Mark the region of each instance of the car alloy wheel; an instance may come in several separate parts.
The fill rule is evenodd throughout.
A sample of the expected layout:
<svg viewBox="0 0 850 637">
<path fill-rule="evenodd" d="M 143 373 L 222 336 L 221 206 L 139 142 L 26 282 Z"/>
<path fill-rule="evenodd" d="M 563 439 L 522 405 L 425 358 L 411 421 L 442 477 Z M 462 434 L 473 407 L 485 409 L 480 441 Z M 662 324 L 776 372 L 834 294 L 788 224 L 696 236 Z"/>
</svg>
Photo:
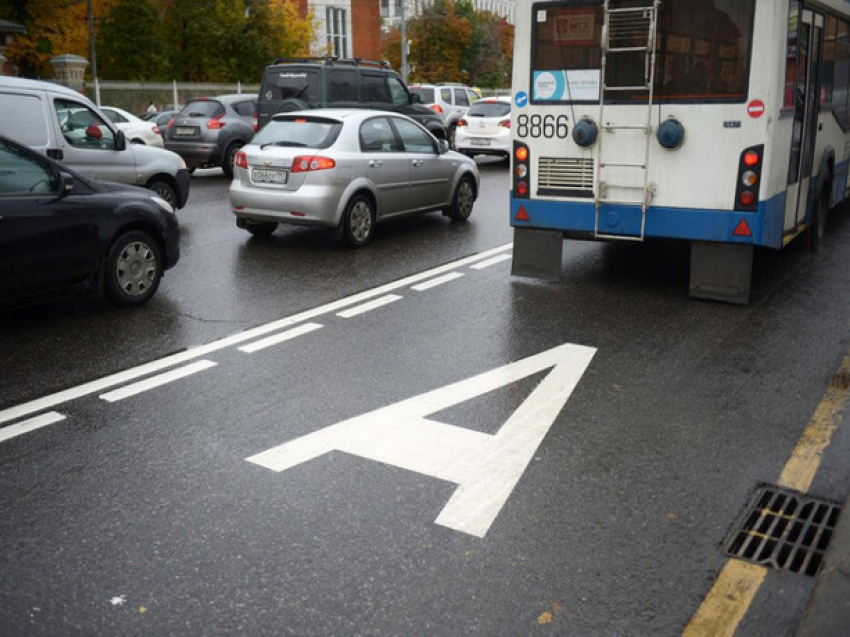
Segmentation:
<svg viewBox="0 0 850 637">
<path fill-rule="evenodd" d="M 449 217 L 454 221 L 464 221 L 468 219 L 472 211 L 475 198 L 474 190 L 469 178 L 463 177 L 457 187 L 451 208 L 449 212 Z"/>
<path fill-rule="evenodd" d="M 365 245 L 370 241 L 374 224 L 375 214 L 373 206 L 370 200 L 365 195 L 356 195 L 351 201 L 346 209 L 345 216 L 343 220 L 344 226 L 344 236 L 346 243 L 354 247 L 361 247 Z"/>
</svg>

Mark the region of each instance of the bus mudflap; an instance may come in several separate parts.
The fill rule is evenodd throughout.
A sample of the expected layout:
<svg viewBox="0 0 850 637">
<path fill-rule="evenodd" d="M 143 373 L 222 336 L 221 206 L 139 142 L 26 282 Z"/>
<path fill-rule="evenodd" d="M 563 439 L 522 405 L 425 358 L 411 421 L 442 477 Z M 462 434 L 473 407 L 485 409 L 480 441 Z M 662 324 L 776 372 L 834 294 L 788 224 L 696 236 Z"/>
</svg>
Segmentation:
<svg viewBox="0 0 850 637">
<path fill-rule="evenodd" d="M 741 305 L 749 305 L 752 273 L 753 249 L 751 245 L 718 244 L 693 242 L 691 248 L 690 277 L 690 297 L 726 302 Z"/>
<path fill-rule="evenodd" d="M 540 279 L 556 282 L 560 280 L 561 275 L 563 240 L 563 234 L 559 231 L 554 231 L 523 228 L 514 228 L 514 235 L 511 275 L 515 276 Z"/>
</svg>

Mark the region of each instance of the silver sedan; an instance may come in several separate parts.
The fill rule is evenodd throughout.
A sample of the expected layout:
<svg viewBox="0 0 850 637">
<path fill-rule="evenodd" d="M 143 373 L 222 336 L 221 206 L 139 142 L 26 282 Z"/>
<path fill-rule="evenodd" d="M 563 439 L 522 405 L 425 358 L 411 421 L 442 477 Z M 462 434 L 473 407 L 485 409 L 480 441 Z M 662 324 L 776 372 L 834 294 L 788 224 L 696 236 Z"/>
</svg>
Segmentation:
<svg viewBox="0 0 850 637">
<path fill-rule="evenodd" d="M 324 227 L 335 231 L 352 247 L 361 247 L 371 240 L 375 223 L 414 213 L 440 211 L 454 221 L 465 221 L 471 213 L 479 188 L 479 172 L 474 161 L 449 149 L 446 140 L 438 140 L 417 123 L 403 115 L 373 110 L 328 109 L 276 115 L 235 157 L 234 176 L 229 192 L 231 205 L 239 226 L 256 235 L 270 235 L 279 223 Z"/>
</svg>

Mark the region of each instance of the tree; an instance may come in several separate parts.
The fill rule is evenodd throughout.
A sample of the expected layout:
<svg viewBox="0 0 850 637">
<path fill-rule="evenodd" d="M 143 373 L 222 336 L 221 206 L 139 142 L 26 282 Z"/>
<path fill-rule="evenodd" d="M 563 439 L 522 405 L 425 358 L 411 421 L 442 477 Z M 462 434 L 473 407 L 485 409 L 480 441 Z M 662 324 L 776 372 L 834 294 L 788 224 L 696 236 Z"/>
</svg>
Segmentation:
<svg viewBox="0 0 850 637">
<path fill-rule="evenodd" d="M 101 21 L 101 25 L 97 35 L 97 54 L 98 75 L 103 79 L 134 81 L 170 79 L 167 70 L 168 50 L 162 34 L 162 12 L 155 0 L 120 0 Z M 146 28 L 138 28 L 141 23 Z M 133 15 L 132 21 L 126 18 Z"/>
<path fill-rule="evenodd" d="M 432 82 L 450 81 L 495 88 L 509 85 L 512 64 L 513 28 L 507 21 L 489 12 L 477 12 L 469 0 L 436 0 L 433 5 L 426 7 L 421 15 L 407 21 L 406 33 L 411 42 L 410 62 L 414 67 L 411 77 L 412 81 Z M 382 54 L 395 68 L 400 68 L 400 34 L 398 29 L 392 29 L 385 38 Z"/>
<path fill-rule="evenodd" d="M 89 58 L 89 41 L 86 0 L 30 0 L 23 9 L 28 17 L 27 32 L 15 38 L 5 54 L 8 59 L 25 70 L 26 74 L 42 77 L 52 77 L 52 69 L 48 61 L 53 57 L 63 54 L 74 54 Z M 92 0 L 93 14 L 97 19 L 107 13 L 119 0 Z"/>
</svg>

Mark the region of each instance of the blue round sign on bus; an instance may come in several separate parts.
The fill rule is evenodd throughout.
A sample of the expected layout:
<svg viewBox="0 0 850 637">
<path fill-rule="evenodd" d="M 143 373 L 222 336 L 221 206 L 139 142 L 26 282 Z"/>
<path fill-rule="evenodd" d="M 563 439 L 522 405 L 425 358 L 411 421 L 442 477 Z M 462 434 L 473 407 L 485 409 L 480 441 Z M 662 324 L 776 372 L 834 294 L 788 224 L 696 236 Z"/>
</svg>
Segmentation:
<svg viewBox="0 0 850 637">
<path fill-rule="evenodd" d="M 521 107 L 525 107 L 528 103 L 528 94 L 523 91 L 516 93 L 515 102 L 516 106 Z"/>
</svg>

